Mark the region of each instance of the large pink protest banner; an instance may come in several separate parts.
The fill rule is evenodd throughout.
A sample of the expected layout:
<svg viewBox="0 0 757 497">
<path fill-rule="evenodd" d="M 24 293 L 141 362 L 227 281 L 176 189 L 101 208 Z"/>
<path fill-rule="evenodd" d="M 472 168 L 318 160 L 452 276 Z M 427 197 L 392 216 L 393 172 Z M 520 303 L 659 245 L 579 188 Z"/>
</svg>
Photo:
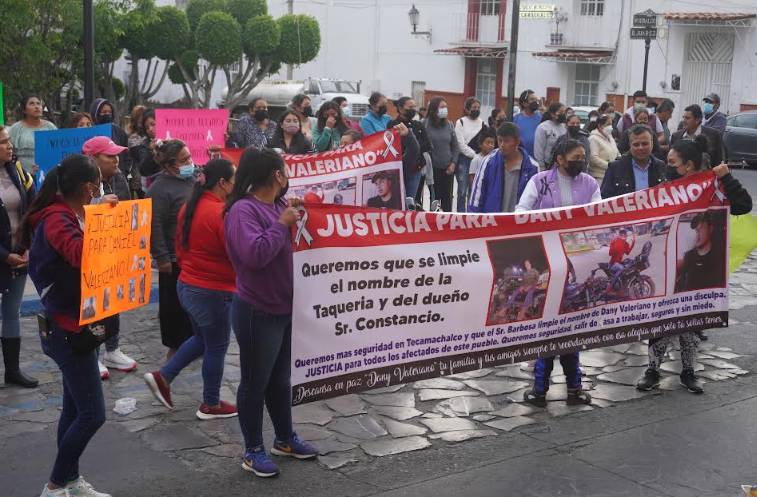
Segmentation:
<svg viewBox="0 0 757 497">
<path fill-rule="evenodd" d="M 213 145 L 223 147 L 228 123 L 228 110 L 222 109 L 156 109 L 156 137 L 162 140 L 177 139 L 182 140 L 187 146 L 192 154 L 193 162 L 197 164 L 205 164 L 209 161 L 208 146 Z"/>
</svg>

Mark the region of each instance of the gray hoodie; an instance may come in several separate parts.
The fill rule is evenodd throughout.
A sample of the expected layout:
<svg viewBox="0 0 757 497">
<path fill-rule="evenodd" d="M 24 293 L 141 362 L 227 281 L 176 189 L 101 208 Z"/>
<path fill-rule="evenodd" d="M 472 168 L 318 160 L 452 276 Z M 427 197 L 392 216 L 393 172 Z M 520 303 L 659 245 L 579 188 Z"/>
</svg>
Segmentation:
<svg viewBox="0 0 757 497">
<path fill-rule="evenodd" d="M 175 240 L 178 214 L 180 209 L 189 197 L 195 182 L 194 177 L 184 178 L 163 172 L 156 175 L 147 195 L 152 199 L 151 254 L 154 260 L 159 264 L 176 261 Z"/>
</svg>

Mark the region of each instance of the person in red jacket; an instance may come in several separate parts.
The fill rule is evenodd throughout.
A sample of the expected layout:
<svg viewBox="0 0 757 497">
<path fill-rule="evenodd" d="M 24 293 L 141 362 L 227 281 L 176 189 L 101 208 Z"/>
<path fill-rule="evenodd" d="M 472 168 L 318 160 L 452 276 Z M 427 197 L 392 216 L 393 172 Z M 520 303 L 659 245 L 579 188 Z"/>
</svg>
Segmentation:
<svg viewBox="0 0 757 497">
<path fill-rule="evenodd" d="M 630 245 L 627 240 L 627 229 L 620 229 L 616 238 L 610 243 L 609 250 L 610 261 L 609 261 L 612 278 L 609 291 L 616 289 L 618 278 L 623 269 L 622 262 L 625 256 L 630 254 L 634 247 L 635 243 L 635 233 Z"/>
<path fill-rule="evenodd" d="M 189 316 L 195 334 L 183 343 L 172 358 L 158 371 L 145 374 L 145 381 L 159 401 L 169 408 L 174 408 L 169 385 L 182 369 L 198 358 L 203 356 L 203 403 L 195 414 L 202 420 L 237 416 L 236 406 L 220 399 L 220 388 L 223 375 L 225 355 L 230 341 L 230 306 L 235 289 L 235 273 L 227 256 L 224 232 L 223 211 L 226 198 L 233 189 L 235 170 L 231 162 L 224 159 L 213 159 L 205 166 L 188 202 L 179 211 L 177 224 L 176 247 L 178 263 L 181 270 L 177 288 L 180 303 Z"/>
</svg>

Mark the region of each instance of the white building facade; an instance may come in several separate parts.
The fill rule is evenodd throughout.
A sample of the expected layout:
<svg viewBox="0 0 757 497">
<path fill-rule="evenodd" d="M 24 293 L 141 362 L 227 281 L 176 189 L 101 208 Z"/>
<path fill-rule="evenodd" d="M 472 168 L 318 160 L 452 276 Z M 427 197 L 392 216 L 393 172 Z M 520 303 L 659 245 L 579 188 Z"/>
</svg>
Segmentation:
<svg viewBox="0 0 757 497">
<path fill-rule="evenodd" d="M 757 107 L 757 0 L 721 0 L 716 6 L 706 0 L 560 0 L 533 2 L 521 1 L 516 87 L 516 96 L 527 87 L 549 101 L 561 101 L 569 105 L 596 106 L 609 98 L 620 109 L 626 107 L 628 96 L 643 86 L 644 40 L 630 40 L 633 15 L 650 9 L 655 11 L 658 37 L 651 42 L 646 93 L 655 99 L 669 98 L 676 103 L 676 116 L 690 103 L 700 103 L 703 96 L 713 91 L 721 96 L 723 111 L 734 112 Z M 321 26 L 322 45 L 317 59 L 294 69 L 294 78 L 317 77 L 360 81 L 362 94 L 377 90 L 391 97 L 409 95 L 422 102 L 434 95 L 446 96 L 453 116 L 461 111 L 463 98 L 475 94 L 487 109 L 505 104 L 512 9 L 512 0 L 294 0 L 294 12 L 315 16 Z M 156 99 L 168 102 L 182 97 L 182 89 L 168 82 Z M 269 11 L 275 18 L 286 13 L 286 1 L 269 1 Z M 212 102 L 219 102 L 224 83 L 217 81 Z M 416 8 L 419 20 L 415 27 L 411 26 L 409 10 Z M 158 3 L 175 4 L 177 0 L 164 0 Z M 276 77 L 284 79 L 284 70 Z"/>
</svg>

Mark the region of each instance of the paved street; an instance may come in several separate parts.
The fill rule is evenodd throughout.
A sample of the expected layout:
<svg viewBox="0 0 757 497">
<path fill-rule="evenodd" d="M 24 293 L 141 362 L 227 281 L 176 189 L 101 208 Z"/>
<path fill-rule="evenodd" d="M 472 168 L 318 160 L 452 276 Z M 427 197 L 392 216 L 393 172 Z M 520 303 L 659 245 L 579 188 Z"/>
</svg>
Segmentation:
<svg viewBox="0 0 757 497">
<path fill-rule="evenodd" d="M 282 461 L 282 477 L 271 481 L 258 479 L 240 469 L 241 439 L 237 419 L 202 422 L 193 416 L 202 396 L 199 362 L 187 370 L 173 383 L 175 410 L 169 413 L 152 398 L 140 375 L 155 368 L 165 356 L 157 328 L 157 310 L 154 305 L 123 316 L 122 348 L 140 363 L 137 373 L 113 373 L 105 384 L 108 422 L 92 441 L 81 462 L 82 473 L 98 488 L 118 496 L 228 495 L 313 496 L 555 496 L 741 496 L 739 484 L 756 483 L 757 377 L 752 371 L 757 348 L 753 335 L 757 321 L 757 257 L 752 257 L 731 279 L 731 328 L 709 331 L 710 340 L 701 346 L 699 375 L 706 381 L 704 396 L 694 396 L 679 388 L 677 352 L 672 352 L 660 393 L 641 394 L 631 386 L 644 369 L 646 347 L 642 344 L 624 345 L 581 354 L 587 386 L 595 400 L 593 407 L 569 408 L 564 404 L 564 378 L 556 364 L 548 409 L 542 412 L 520 402 L 531 375 L 526 364 L 490 369 L 355 395 L 295 408 L 296 430 L 323 450 L 318 462 Z M 23 368 L 43 383 L 37 391 L 0 387 L 0 496 L 29 497 L 37 496 L 50 470 L 55 451 L 55 430 L 62 391 L 56 366 L 41 353 L 32 318 L 24 318 Z M 238 351 L 234 344 L 227 358 L 222 398 L 232 401 L 240 377 Z M 137 399 L 137 411 L 123 417 L 112 412 L 115 401 L 125 396 Z M 757 172 L 739 172 L 752 192 L 757 192 Z M 274 436 L 269 422 L 265 423 L 266 441 Z"/>
</svg>

